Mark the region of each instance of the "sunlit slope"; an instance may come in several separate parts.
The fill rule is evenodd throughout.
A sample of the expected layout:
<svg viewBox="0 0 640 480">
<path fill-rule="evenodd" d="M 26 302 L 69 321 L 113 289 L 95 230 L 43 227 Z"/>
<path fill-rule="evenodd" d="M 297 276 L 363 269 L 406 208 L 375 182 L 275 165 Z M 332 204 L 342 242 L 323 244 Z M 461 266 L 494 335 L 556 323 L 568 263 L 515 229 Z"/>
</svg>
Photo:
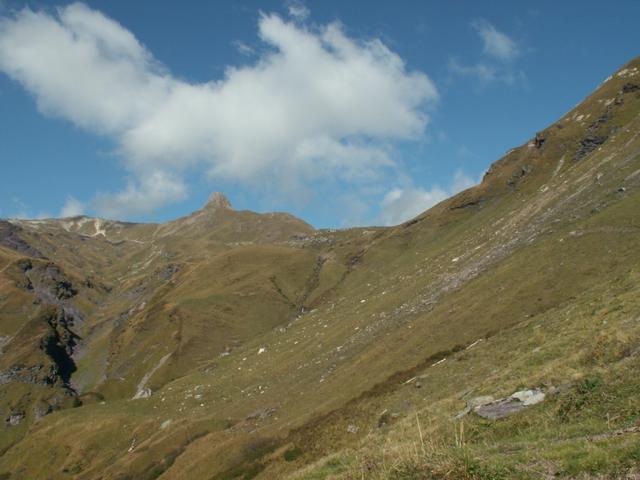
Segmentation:
<svg viewBox="0 0 640 480">
<path fill-rule="evenodd" d="M 193 216 L 160 226 L 130 226 L 146 233 L 131 239 L 130 261 L 89 257 L 90 265 L 105 265 L 108 293 L 89 302 L 73 381 L 84 395 L 96 394 L 77 408 L 60 410 L 32 422 L 0 459 L 0 471 L 21 478 L 285 478 L 324 478 L 331 473 L 348 478 L 426 478 L 429 463 L 460 479 L 470 471 L 455 455 L 477 456 L 487 449 L 508 478 L 519 461 L 529 466 L 539 457 L 558 464 L 560 473 L 574 474 L 557 452 L 546 448 L 550 436 L 577 437 L 575 455 L 588 451 L 588 438 L 611 428 L 631 428 L 637 420 L 637 380 L 633 374 L 640 330 L 637 324 L 640 216 L 640 62 L 636 59 L 617 73 L 584 102 L 538 135 L 538 140 L 513 150 L 493 165 L 481 184 L 444 202 L 411 221 L 394 228 L 315 232 L 291 217 L 270 217 L 278 225 L 268 229 L 268 220 L 254 228 L 254 214 L 230 211 L 221 201 Z M 463 407 L 468 395 L 507 395 L 518 388 L 564 384 L 576 385 L 593 375 L 600 376 L 603 394 L 621 399 L 609 405 L 614 415 L 603 418 L 606 408 L 594 401 L 586 417 L 574 412 L 566 420 L 539 407 L 496 425 L 468 417 L 470 450 L 460 453 L 450 432 L 460 426 L 450 419 Z M 437 455 L 400 456 L 417 441 L 411 426 L 417 412 L 432 423 L 423 428 L 439 441 Z M 624 469 L 632 454 L 622 438 L 614 445 L 608 440 L 597 448 Z M 57 253 L 31 233 L 21 236 L 76 275 L 68 249 Z M 415 474 L 397 477 L 381 460 L 384 441 Z M 511 435 L 528 445 L 530 453 L 501 461 Z M 151 396 L 130 400 L 143 386 Z M 420 389 L 407 382 L 422 375 Z M 564 408 L 559 396 L 549 408 Z"/>
</svg>

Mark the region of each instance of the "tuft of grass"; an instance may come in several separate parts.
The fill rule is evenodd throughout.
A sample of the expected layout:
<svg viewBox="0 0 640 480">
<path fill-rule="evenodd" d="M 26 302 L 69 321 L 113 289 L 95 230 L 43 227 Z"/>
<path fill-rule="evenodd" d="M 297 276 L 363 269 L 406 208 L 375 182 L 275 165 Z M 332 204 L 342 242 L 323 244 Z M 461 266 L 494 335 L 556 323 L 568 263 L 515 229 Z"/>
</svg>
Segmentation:
<svg viewBox="0 0 640 480">
<path fill-rule="evenodd" d="M 292 462 L 299 458 L 303 453 L 301 449 L 297 448 L 293 448 L 288 450 L 287 450 L 283 453 L 283 457 L 285 461 L 290 462 Z"/>
</svg>

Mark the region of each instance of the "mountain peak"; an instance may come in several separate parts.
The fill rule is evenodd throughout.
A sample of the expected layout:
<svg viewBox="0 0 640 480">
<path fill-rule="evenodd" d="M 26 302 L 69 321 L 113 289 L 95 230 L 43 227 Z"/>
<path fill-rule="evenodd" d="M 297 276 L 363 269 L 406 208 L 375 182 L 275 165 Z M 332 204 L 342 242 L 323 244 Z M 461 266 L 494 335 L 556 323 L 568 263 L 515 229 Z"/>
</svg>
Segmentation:
<svg viewBox="0 0 640 480">
<path fill-rule="evenodd" d="M 215 192 L 210 195 L 206 204 L 204 208 L 214 210 L 223 209 L 227 209 L 231 210 L 232 207 L 227 197 L 223 193 L 219 192 Z"/>
</svg>

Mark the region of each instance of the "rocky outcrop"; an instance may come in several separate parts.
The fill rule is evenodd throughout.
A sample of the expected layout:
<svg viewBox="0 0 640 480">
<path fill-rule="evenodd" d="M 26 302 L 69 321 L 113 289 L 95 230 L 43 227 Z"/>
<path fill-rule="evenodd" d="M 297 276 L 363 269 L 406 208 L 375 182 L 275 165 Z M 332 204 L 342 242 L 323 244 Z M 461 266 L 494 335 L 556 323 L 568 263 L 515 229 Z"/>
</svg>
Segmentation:
<svg viewBox="0 0 640 480">
<path fill-rule="evenodd" d="M 40 363 L 35 365 L 29 366 L 22 364 L 17 364 L 4 371 L 0 372 L 0 385 L 14 382 L 21 383 L 41 384 L 48 385 L 54 385 L 59 379 L 58 369 L 56 365 L 46 366 Z"/>
<path fill-rule="evenodd" d="M 542 147 L 546 140 L 545 138 L 541 132 L 537 132 L 533 141 L 534 147 L 538 149 Z"/>
<path fill-rule="evenodd" d="M 474 413 L 483 418 L 493 420 L 504 418 L 519 412 L 528 407 L 544 401 L 545 397 L 545 393 L 539 390 L 525 390 L 516 392 L 509 397 L 490 402 L 486 404 L 480 405 L 473 409 Z"/>
<path fill-rule="evenodd" d="M 624 94 L 629 93 L 635 92 L 640 90 L 640 85 L 628 82 L 623 86 L 622 91 Z"/>
<path fill-rule="evenodd" d="M 21 228 L 13 223 L 6 221 L 0 221 L 0 245 L 30 257 L 43 259 L 44 257 L 41 253 L 26 242 L 20 235 Z"/>
<path fill-rule="evenodd" d="M 34 384 L 50 386 L 60 386 L 73 391 L 69 383 L 72 373 L 77 369 L 72 356 L 80 337 L 71 330 L 73 318 L 69 317 L 61 307 L 48 306 L 39 317 L 34 319 L 17 335 L 9 343 L 3 356 L 4 369 L 0 373 L 0 385 L 13 382 Z M 31 348 L 36 348 L 40 353 L 30 352 Z M 36 344 L 31 347 L 35 339 Z"/>
<path fill-rule="evenodd" d="M 24 419 L 25 417 L 25 413 L 21 411 L 16 411 L 18 412 L 12 412 L 5 421 L 8 426 L 16 426 L 20 424 Z"/>
<path fill-rule="evenodd" d="M 79 337 L 70 329 L 72 320 L 61 307 L 50 305 L 42 308 L 39 315 L 28 322 L 11 340 L 0 358 L 0 416 L 4 417 L 6 426 L 15 426 L 26 420 L 37 420 L 56 410 L 80 405 L 76 392 L 71 383 L 71 377 L 77 368 L 72 356 Z M 16 397 L 3 397 L 4 392 L 11 391 L 12 384 L 31 384 L 29 388 L 21 387 L 15 391 L 24 392 Z M 22 416 L 18 418 L 13 412 L 20 412 Z"/>
<path fill-rule="evenodd" d="M 70 327 L 70 320 L 62 309 L 56 309 L 55 314 L 48 315 L 47 322 L 50 327 L 46 336 L 41 339 L 40 347 L 54 363 L 57 375 L 64 385 L 68 387 L 72 373 L 76 370 L 76 366 L 72 356 L 75 348 L 80 337 L 73 332 Z"/>
<path fill-rule="evenodd" d="M 507 183 L 512 188 L 516 187 L 521 180 L 532 171 L 533 167 L 530 165 L 524 165 L 511 175 Z"/>
<path fill-rule="evenodd" d="M 84 317 L 77 307 L 69 301 L 79 293 L 71 281 L 58 266 L 51 262 L 41 262 L 26 258 L 16 261 L 18 269 L 23 273 L 23 277 L 15 285 L 29 291 L 35 295 L 37 303 L 44 306 L 53 305 L 61 309 L 69 326 L 77 326 L 83 322 Z"/>
<path fill-rule="evenodd" d="M 210 196 L 207 202 L 204 207 L 204 209 L 209 210 L 232 210 L 232 206 L 228 199 L 223 193 L 219 192 L 213 192 Z"/>
<path fill-rule="evenodd" d="M 606 136 L 601 136 L 589 135 L 581 140 L 577 151 L 575 156 L 576 160 L 580 160 L 599 147 L 607 141 L 608 137 Z"/>
<path fill-rule="evenodd" d="M 29 280 L 27 289 L 33 290 L 37 297 L 42 303 L 58 305 L 62 300 L 67 300 L 75 296 L 78 292 L 73 286 L 71 281 L 64 274 L 59 267 L 52 263 L 32 263 L 29 259 L 19 261 L 19 266 Z"/>
</svg>

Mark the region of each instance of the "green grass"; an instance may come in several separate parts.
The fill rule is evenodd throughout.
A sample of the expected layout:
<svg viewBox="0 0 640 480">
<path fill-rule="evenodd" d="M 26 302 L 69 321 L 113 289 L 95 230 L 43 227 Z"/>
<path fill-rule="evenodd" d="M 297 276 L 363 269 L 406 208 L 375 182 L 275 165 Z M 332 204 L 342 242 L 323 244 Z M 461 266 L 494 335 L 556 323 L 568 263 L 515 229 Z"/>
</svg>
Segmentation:
<svg viewBox="0 0 640 480">
<path fill-rule="evenodd" d="M 576 163 L 575 150 L 589 125 L 565 119 L 543 131 L 547 139 L 542 150 L 519 147 L 495 164 L 481 185 L 446 201 L 412 221 L 398 227 L 314 232 L 304 223 L 287 216 L 261 216 L 247 212 L 200 213 L 162 225 L 126 225 L 108 241 L 100 237 L 83 240 L 53 222 L 25 228 L 25 238 L 54 261 L 81 287 L 75 301 L 87 318 L 78 331 L 86 342 L 75 377 L 94 399 L 79 408 L 65 409 L 12 430 L 2 427 L 0 469 L 27 478 L 173 478 L 474 479 L 574 477 L 582 474 L 620 476 L 638 461 L 637 433 L 623 431 L 640 423 L 638 368 L 640 340 L 640 257 L 638 235 L 640 102 L 630 97 L 615 109 L 613 124 L 624 126 L 599 150 Z M 567 391 L 521 413 L 499 421 L 488 421 L 472 415 L 453 421 L 468 399 L 479 395 L 506 396 L 519 389 L 568 385 Z M 21 284 L 16 254 L 0 249 L 0 335 L 14 335 L 37 311 Z M 613 79 L 573 111 L 596 118 L 604 111 L 604 100 L 616 95 L 624 79 Z M 3 396 L 2 410 L 24 404 L 26 411 L 38 399 L 36 386 L 24 384 Z M 152 398 L 130 401 L 140 379 L 170 352 L 169 360 L 149 378 Z M 2 362 L 39 356 L 37 330 L 26 329 L 21 356 L 7 355 Z M 95 288 L 84 287 L 86 278 L 100 279 Z M 308 237 L 288 240 L 293 233 Z"/>
</svg>

